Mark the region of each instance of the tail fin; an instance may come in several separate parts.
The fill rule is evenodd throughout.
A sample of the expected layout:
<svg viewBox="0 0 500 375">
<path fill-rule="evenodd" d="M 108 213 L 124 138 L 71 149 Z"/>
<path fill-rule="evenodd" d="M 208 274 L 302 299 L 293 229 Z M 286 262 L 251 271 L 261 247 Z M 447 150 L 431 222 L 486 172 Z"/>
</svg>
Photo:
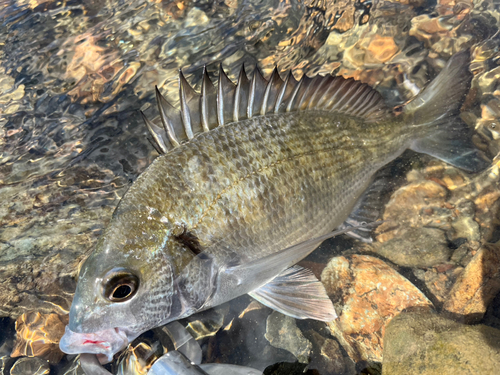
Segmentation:
<svg viewBox="0 0 500 375">
<path fill-rule="evenodd" d="M 414 99 L 404 107 L 405 121 L 413 127 L 426 129 L 422 132 L 418 131 L 421 136 L 412 142 L 410 148 L 415 151 L 431 155 L 459 168 L 472 172 L 477 172 L 486 168 L 490 165 L 488 158 L 473 144 L 472 139 L 473 131 L 459 118 L 460 108 L 470 88 L 472 76 L 469 70 L 469 51 L 464 51 L 454 55 L 435 79 Z"/>
</svg>

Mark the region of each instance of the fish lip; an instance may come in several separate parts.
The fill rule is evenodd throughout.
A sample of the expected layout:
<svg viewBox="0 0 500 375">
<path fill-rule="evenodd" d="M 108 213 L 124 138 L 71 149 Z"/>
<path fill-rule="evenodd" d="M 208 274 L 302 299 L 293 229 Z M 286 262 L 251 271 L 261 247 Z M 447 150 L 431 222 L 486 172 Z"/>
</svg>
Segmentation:
<svg viewBox="0 0 500 375">
<path fill-rule="evenodd" d="M 83 353 L 96 354 L 102 364 L 111 362 L 115 354 L 127 347 L 130 342 L 138 336 L 138 335 L 125 328 L 116 327 L 91 333 L 86 333 L 74 332 L 67 325 L 64 334 L 60 341 L 59 346 L 62 352 L 69 354 L 79 354 Z"/>
</svg>

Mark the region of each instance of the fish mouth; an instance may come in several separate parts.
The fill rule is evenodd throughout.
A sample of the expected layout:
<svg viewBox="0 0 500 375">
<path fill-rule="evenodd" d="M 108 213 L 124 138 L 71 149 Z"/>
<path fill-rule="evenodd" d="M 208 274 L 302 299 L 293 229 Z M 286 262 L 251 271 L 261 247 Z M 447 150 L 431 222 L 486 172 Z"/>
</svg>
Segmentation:
<svg viewBox="0 0 500 375">
<path fill-rule="evenodd" d="M 67 325 L 64 334 L 59 344 L 61 351 L 67 354 L 79 354 L 83 353 L 96 354 L 101 364 L 108 363 L 112 361 L 114 355 L 126 347 L 128 343 L 138 336 L 123 328 L 116 328 L 108 329 L 92 333 L 79 333 L 71 331 Z"/>
</svg>

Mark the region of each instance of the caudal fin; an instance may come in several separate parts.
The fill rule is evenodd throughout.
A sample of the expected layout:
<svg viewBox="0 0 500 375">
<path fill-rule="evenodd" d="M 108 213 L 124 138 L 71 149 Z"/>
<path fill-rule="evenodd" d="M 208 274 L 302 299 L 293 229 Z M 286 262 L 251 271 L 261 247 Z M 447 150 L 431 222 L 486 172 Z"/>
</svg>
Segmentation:
<svg viewBox="0 0 500 375">
<path fill-rule="evenodd" d="M 431 155 L 450 164 L 470 172 L 477 172 L 486 168 L 490 165 L 488 158 L 473 144 L 472 139 L 473 131 L 459 118 L 460 108 L 469 90 L 472 78 L 469 68 L 469 51 L 463 51 L 456 54 L 450 59 L 445 67 L 433 81 L 414 99 L 403 108 L 406 123 L 415 128 L 421 128 L 416 131 L 419 136 L 412 143 L 410 148 L 415 151 Z"/>
</svg>

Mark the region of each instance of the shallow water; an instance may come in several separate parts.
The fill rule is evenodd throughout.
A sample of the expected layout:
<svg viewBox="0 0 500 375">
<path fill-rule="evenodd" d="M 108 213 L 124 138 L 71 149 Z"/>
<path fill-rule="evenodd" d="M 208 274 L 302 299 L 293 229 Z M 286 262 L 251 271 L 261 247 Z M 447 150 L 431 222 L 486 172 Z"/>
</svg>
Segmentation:
<svg viewBox="0 0 500 375">
<path fill-rule="evenodd" d="M 172 103 L 178 99 L 178 69 L 198 89 L 204 64 L 215 78 L 220 63 L 234 82 L 242 62 L 250 74 L 256 63 L 267 78 L 276 64 L 282 74 L 290 68 L 296 76 L 334 73 L 356 78 L 377 88 L 392 107 L 411 99 L 438 73 L 453 53 L 470 48 L 472 57 L 471 70 L 475 76 L 461 116 L 477 133 L 475 142 L 492 156 L 497 155 L 500 135 L 499 35 L 500 5 L 495 1 L 290 1 L 85 1 L 1 0 L 0 15 L 0 318 L 0 367 L 5 374 L 30 374 L 34 365 L 41 367 L 40 373 L 82 373 L 75 358 L 57 354 L 57 342 L 71 303 L 80 262 L 89 254 L 125 190 L 156 156 L 138 110 L 155 119 L 154 88 L 156 84 Z M 302 263 L 319 276 L 332 256 L 338 264 L 349 264 L 348 283 L 335 291 L 334 303 L 342 318 L 331 324 L 285 318 L 246 297 L 183 321 L 202 346 L 204 361 L 251 366 L 275 374 L 303 373 L 322 374 L 386 373 L 391 367 L 383 350 L 386 324 L 403 310 L 423 306 L 457 322 L 484 324 L 474 343 L 492 351 L 492 361 L 500 361 L 500 342 L 495 328 L 500 329 L 500 250 L 495 244 L 500 238 L 498 168 L 495 159 L 490 170 L 471 176 L 430 157 L 408 152 L 390 166 L 393 185 L 387 195 L 384 217 L 398 223 L 378 228 L 374 245 L 366 245 L 345 237 L 330 240 Z M 134 345 L 144 350 L 128 350 L 142 358 L 155 358 L 143 345 L 157 348 L 162 332 L 156 331 L 142 335 Z M 390 353 L 390 361 L 403 363 L 404 353 Z M 472 361 L 479 356 L 468 348 L 462 358 Z M 17 359 L 25 355 L 43 358 L 40 363 Z M 116 373 L 119 368 L 122 356 L 108 368 Z M 469 326 L 456 327 L 458 334 L 468 332 Z M 437 336 L 439 322 L 428 331 Z"/>
</svg>

